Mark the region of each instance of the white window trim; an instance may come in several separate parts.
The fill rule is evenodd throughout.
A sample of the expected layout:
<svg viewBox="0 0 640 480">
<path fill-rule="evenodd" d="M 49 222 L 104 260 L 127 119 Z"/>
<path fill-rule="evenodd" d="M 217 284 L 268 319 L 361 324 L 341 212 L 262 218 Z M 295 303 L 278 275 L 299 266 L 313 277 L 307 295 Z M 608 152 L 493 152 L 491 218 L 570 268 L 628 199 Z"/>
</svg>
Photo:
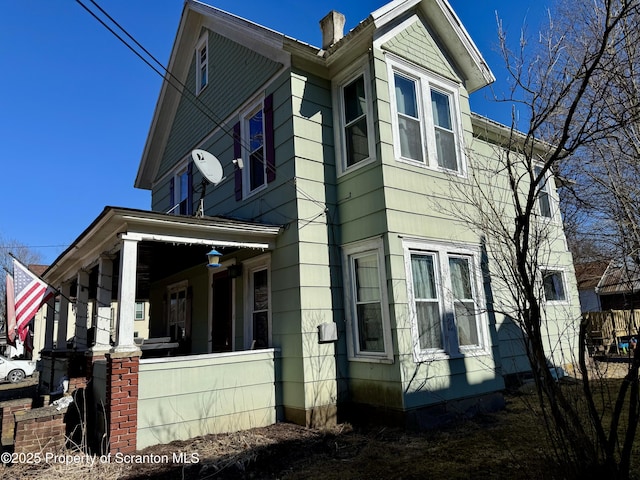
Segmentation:
<svg viewBox="0 0 640 480">
<path fill-rule="evenodd" d="M 542 296 L 544 306 L 565 306 L 570 305 L 570 297 L 568 289 L 566 267 L 553 265 L 545 265 L 540 267 L 540 285 Z M 547 272 L 556 273 L 560 274 L 565 296 L 565 300 L 547 300 L 544 288 L 544 274 Z"/>
<path fill-rule="evenodd" d="M 545 181 L 546 191 L 549 201 L 550 217 L 543 216 L 541 212 L 539 194 L 542 190 L 542 185 L 538 185 L 538 193 L 536 196 L 536 201 L 535 216 L 541 220 L 539 221 L 555 224 L 559 223 L 558 215 L 559 211 L 559 200 L 556 196 L 556 191 L 554 187 L 554 178 L 550 171 L 548 171 L 545 176 Z M 536 162 L 533 167 L 534 171 L 534 177 L 537 177 L 536 169 L 543 168 L 543 164 Z"/>
<path fill-rule="evenodd" d="M 172 321 L 170 313 L 171 313 L 171 295 L 178 292 L 183 291 L 185 292 L 185 303 L 188 299 L 189 293 L 188 289 L 189 287 L 189 283 L 187 279 L 182 281 L 166 286 L 167 298 L 167 303 L 166 307 L 167 311 L 167 336 L 169 336 L 171 332 L 171 321 Z M 187 326 L 189 313 L 188 309 L 189 307 L 187 302 L 185 306 L 185 313 L 184 324 L 185 332 Z"/>
<path fill-rule="evenodd" d="M 180 210 L 179 206 L 181 202 L 180 198 L 181 196 L 181 176 L 187 172 L 190 159 L 190 155 L 184 158 L 171 172 L 169 176 L 169 183 L 173 178 L 173 192 L 174 198 L 168 199 L 171 203 L 169 210 L 165 213 L 175 215 L 180 215 Z M 171 194 L 170 192 L 167 196 L 168 198 Z M 188 190 L 187 192 L 187 199 L 188 197 Z"/>
<path fill-rule="evenodd" d="M 264 95 L 252 103 L 240 112 L 239 116 L 240 122 L 241 154 L 244 165 L 242 172 L 242 198 L 245 199 L 250 197 L 267 188 L 268 184 L 267 180 L 266 153 L 265 136 L 266 136 L 264 112 Z M 251 117 L 260 110 L 262 111 L 263 145 L 263 158 L 264 180 L 263 184 L 253 190 L 250 189 L 250 174 L 251 168 L 249 156 L 250 152 L 249 150 L 250 146 L 248 122 Z"/>
<path fill-rule="evenodd" d="M 386 271 L 382 238 L 376 238 L 350 244 L 342 246 L 343 258 L 343 276 L 345 300 L 345 312 L 348 341 L 347 342 L 349 360 L 353 361 L 387 363 L 394 363 L 393 351 L 389 311 L 389 306 L 387 290 Z M 353 257 L 366 253 L 371 253 L 377 256 L 378 264 L 382 321 L 384 352 L 359 352 L 359 336 L 354 310 L 355 301 L 352 262 Z"/>
<path fill-rule="evenodd" d="M 195 53 L 195 63 L 196 73 L 195 77 L 196 83 L 196 87 L 195 91 L 197 97 L 208 85 L 210 80 L 209 71 L 209 55 L 208 36 L 208 32 L 205 32 L 198 42 L 196 46 Z M 207 80 L 204 86 L 201 85 L 201 64 L 200 53 L 204 45 L 206 48 L 206 62 L 205 66 L 206 72 L 206 78 Z"/>
<path fill-rule="evenodd" d="M 142 301 L 136 301 L 135 304 L 134 320 L 137 321 L 144 321 L 146 318 L 146 302 Z M 142 317 L 140 318 L 137 317 L 138 309 L 139 304 L 140 305 L 142 306 Z"/>
<path fill-rule="evenodd" d="M 332 83 L 332 99 L 334 116 L 333 120 L 334 122 L 335 149 L 337 176 L 339 177 L 345 174 L 356 170 L 375 161 L 376 157 L 375 146 L 375 135 L 373 117 L 373 107 L 370 66 L 369 67 L 368 58 L 358 63 L 353 67 L 334 79 Z M 369 157 L 353 165 L 347 167 L 346 162 L 346 140 L 344 134 L 344 115 L 345 111 L 343 91 L 344 87 L 359 77 L 363 77 L 367 102 L 367 109 L 366 113 L 368 140 Z"/>
<path fill-rule="evenodd" d="M 268 348 L 272 347 L 272 289 L 271 266 L 271 259 L 270 254 L 266 254 L 244 261 L 243 260 L 244 306 L 244 349 L 252 349 L 253 333 L 253 273 L 262 270 L 267 270 L 268 296 Z"/>
<path fill-rule="evenodd" d="M 474 246 L 433 241 L 411 240 L 404 240 L 403 244 L 409 312 L 411 317 L 411 324 L 414 360 L 417 363 L 427 361 L 440 360 L 465 357 L 486 356 L 491 354 L 490 337 L 488 333 L 488 322 L 481 264 L 481 253 L 479 248 Z M 438 280 L 440 308 L 447 318 L 451 313 L 445 308 L 453 306 L 453 300 L 445 297 L 451 293 L 444 290 L 443 285 L 451 285 L 448 267 L 442 268 L 442 264 L 448 264 L 448 256 L 457 256 L 470 257 L 472 264 L 469 272 L 474 276 L 471 280 L 477 312 L 479 346 L 461 346 L 457 341 L 457 328 L 456 324 L 446 325 L 446 320 L 442 318 L 443 349 L 421 349 L 419 343 L 419 334 L 414 296 L 411 261 L 411 254 L 421 252 L 435 254 L 438 262 L 436 275 Z"/>
<path fill-rule="evenodd" d="M 464 132 L 461 118 L 460 99 L 460 85 L 425 69 L 404 60 L 385 51 L 387 67 L 392 121 L 394 155 L 397 161 L 462 177 L 467 177 L 467 161 L 464 146 Z M 396 95 L 395 91 L 394 76 L 396 72 L 409 78 L 415 79 L 419 88 L 417 95 L 419 103 L 420 125 L 422 136 L 423 154 L 424 162 L 402 157 L 400 149 L 400 138 Z M 459 169 L 454 171 L 439 166 L 436 156 L 437 151 L 430 93 L 432 89 L 447 95 L 451 102 L 450 104 L 458 165 Z"/>
</svg>

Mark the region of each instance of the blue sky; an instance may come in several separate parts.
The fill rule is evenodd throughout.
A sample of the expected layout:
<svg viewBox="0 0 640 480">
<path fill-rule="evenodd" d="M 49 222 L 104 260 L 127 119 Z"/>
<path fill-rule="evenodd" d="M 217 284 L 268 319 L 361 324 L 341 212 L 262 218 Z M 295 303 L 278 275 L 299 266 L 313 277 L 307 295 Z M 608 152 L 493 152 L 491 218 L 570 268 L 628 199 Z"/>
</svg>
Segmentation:
<svg viewBox="0 0 640 480">
<path fill-rule="evenodd" d="M 43 263 L 51 263 L 90 224 L 106 205 L 150 209 L 150 191 L 134 189 L 133 184 L 160 88 L 161 78 L 129 50 L 73 0 L 0 0 L 0 156 L 2 207 L 0 211 L 0 240 L 15 240 L 42 254 Z M 298 0 L 254 1 L 205 0 L 212 5 L 313 45 L 322 43 L 318 21 L 329 11 L 335 9 L 345 14 L 347 31 L 387 2 L 383 0 L 354 0 L 302 2 Z M 494 88 L 498 92 L 506 90 L 506 75 L 496 51 L 496 11 L 515 42 L 524 23 L 530 33 L 535 31 L 547 3 L 531 0 L 449 0 L 497 78 Z M 183 6 L 183 0 L 99 0 L 99 4 L 157 58 L 166 65 Z M 509 121 L 510 106 L 487 102 L 492 92 L 480 90 L 471 96 L 472 110 L 504 123 Z M 90 7 L 90 0 L 81 0 Z"/>
</svg>

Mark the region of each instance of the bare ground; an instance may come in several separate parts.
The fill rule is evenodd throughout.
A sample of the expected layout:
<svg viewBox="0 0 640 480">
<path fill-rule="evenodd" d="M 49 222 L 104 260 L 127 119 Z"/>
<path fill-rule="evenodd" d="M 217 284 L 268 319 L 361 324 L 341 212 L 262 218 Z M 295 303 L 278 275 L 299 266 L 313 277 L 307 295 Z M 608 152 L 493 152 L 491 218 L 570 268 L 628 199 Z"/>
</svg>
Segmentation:
<svg viewBox="0 0 640 480">
<path fill-rule="evenodd" d="M 41 461 L 38 465 L 18 464 L 0 466 L 0 479 L 58 479 L 81 480 L 124 479 L 128 480 L 197 479 L 406 479 L 543 479 L 563 478 L 550 460 L 548 447 L 536 397 L 531 390 L 526 388 L 506 395 L 507 405 L 505 410 L 472 418 L 462 418 L 445 428 L 421 433 L 382 427 L 354 427 L 345 423 L 331 429 L 315 430 L 285 423 L 238 433 L 200 437 L 185 441 L 151 447 L 136 453 L 136 457 L 101 459 L 93 456 L 93 465 L 72 460 L 67 466 L 60 459 Z M 624 371 L 624 367 L 617 365 L 603 365 L 613 378 Z M 634 451 L 634 466 L 640 466 L 640 443 Z M 636 471 L 634 478 L 640 478 L 640 472 Z"/>
</svg>

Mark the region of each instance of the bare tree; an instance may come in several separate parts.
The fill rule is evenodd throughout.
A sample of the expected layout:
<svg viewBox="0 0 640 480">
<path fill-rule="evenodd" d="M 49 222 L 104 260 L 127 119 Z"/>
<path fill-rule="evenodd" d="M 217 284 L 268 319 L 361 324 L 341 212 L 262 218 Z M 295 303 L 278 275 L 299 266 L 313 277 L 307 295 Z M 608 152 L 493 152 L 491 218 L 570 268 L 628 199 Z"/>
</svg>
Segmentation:
<svg viewBox="0 0 640 480">
<path fill-rule="evenodd" d="M 619 66 L 625 58 L 637 58 L 631 48 L 639 43 L 640 0 L 594 0 L 590 2 L 563 2 L 549 19 L 549 28 L 539 35 L 537 45 L 530 46 L 522 35 L 518 50 L 510 50 L 504 30 L 499 32 L 502 53 L 513 82 L 507 100 L 515 105 L 511 130 L 493 141 L 498 147 L 489 155 L 470 154 L 469 183 L 459 189 L 463 202 L 474 208 L 458 209 L 458 217 L 482 235 L 487 252 L 495 291 L 501 295 L 490 308 L 512 320 L 523 332 L 524 344 L 534 377 L 540 405 L 558 464 L 566 468 L 564 475 L 593 474 L 597 472 L 609 478 L 629 478 L 630 456 L 639 416 L 638 371 L 640 355 L 633 360 L 622 388 L 615 395 L 609 425 L 604 424 L 603 403 L 597 403 L 585 361 L 584 340 L 586 326 L 577 318 L 563 318 L 546 307 L 545 298 L 554 286 L 546 265 L 553 264 L 564 249 L 564 235 L 560 226 L 552 221 L 548 203 L 549 184 L 571 160 L 598 150 L 605 151 L 612 141 L 620 142 L 620 125 L 637 120 L 638 113 L 628 108 L 637 92 L 630 89 L 623 96 L 611 91 L 613 78 L 618 78 L 617 91 L 626 88 L 625 79 L 637 79 L 633 65 Z M 563 361 L 552 356 L 573 351 L 581 372 L 581 396 L 577 398 L 557 381 L 549 364 Z M 628 192 L 619 192 L 619 215 L 625 218 L 617 234 L 626 237 L 639 225 Z M 622 165 L 615 173 L 624 177 L 630 172 Z M 627 407 L 625 424 L 621 423 L 623 404 Z M 565 344 L 572 336 L 578 339 L 577 345 Z M 579 326 L 579 335 L 565 335 Z"/>
<path fill-rule="evenodd" d="M 13 272 L 13 266 L 11 254 L 13 255 L 25 265 L 33 264 L 37 264 L 41 262 L 41 255 L 16 240 L 2 238 L 0 235 L 0 265 L 3 269 L 0 273 L 0 336 L 6 336 L 6 272 Z"/>
</svg>

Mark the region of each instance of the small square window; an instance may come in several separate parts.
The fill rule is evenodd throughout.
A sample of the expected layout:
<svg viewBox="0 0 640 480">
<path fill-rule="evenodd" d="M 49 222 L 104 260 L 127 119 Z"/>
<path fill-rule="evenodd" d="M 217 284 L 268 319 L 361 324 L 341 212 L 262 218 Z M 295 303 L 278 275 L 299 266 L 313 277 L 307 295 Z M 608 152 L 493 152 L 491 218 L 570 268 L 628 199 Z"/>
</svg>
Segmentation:
<svg viewBox="0 0 640 480">
<path fill-rule="evenodd" d="M 545 299 L 549 302 L 563 302 L 567 300 L 563 275 L 561 271 L 543 271 L 543 284 Z"/>
</svg>

